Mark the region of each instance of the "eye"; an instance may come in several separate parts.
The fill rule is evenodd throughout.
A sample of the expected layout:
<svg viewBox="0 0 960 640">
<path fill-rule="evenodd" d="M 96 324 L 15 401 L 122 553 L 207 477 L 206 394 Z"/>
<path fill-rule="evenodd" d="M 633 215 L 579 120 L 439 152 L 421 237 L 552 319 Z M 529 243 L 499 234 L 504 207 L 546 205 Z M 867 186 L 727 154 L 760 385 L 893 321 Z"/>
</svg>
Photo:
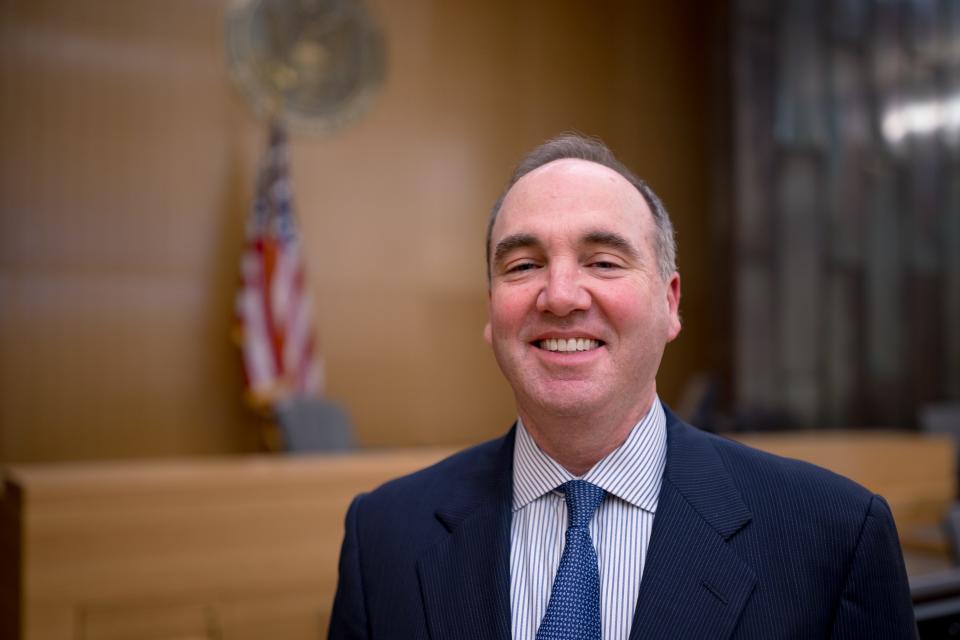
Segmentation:
<svg viewBox="0 0 960 640">
<path fill-rule="evenodd" d="M 606 259 L 601 259 L 597 258 L 589 262 L 587 266 L 593 269 L 604 271 L 609 271 L 621 269 L 622 265 L 618 262 Z"/>
<path fill-rule="evenodd" d="M 534 269 L 538 266 L 535 262 L 526 261 L 525 262 L 521 262 L 510 265 L 506 268 L 505 272 L 509 274 L 512 273 L 519 273 L 530 270 Z"/>
</svg>

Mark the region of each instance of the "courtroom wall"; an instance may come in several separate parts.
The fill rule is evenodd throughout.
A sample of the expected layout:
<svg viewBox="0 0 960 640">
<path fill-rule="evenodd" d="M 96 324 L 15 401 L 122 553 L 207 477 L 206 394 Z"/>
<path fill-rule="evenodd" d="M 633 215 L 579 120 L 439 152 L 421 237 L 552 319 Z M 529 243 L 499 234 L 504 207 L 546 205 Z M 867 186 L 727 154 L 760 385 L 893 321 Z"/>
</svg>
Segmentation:
<svg viewBox="0 0 960 640">
<path fill-rule="evenodd" d="M 686 326 L 679 341 L 669 347 L 660 381 L 664 399 L 675 401 L 687 376 L 708 366 L 715 315 L 710 305 L 710 155 L 714 138 L 710 12 L 676 3 L 509 1 L 379 0 L 370 4 L 386 35 L 389 69 L 387 82 L 368 115 L 328 138 L 292 135 L 293 183 L 327 377 L 327 393 L 351 413 L 363 445 L 458 444 L 495 436 L 513 420 L 512 398 L 481 338 L 486 303 L 482 243 L 487 212 L 516 159 L 531 146 L 566 128 L 600 135 L 659 192 L 676 218 L 685 291 L 682 306 Z M 228 82 L 221 39 L 225 1 L 165 0 L 2 0 L 0 15 L 0 462 L 236 453 L 258 448 L 256 423 L 242 404 L 242 378 L 230 328 L 243 224 L 266 131 Z"/>
</svg>

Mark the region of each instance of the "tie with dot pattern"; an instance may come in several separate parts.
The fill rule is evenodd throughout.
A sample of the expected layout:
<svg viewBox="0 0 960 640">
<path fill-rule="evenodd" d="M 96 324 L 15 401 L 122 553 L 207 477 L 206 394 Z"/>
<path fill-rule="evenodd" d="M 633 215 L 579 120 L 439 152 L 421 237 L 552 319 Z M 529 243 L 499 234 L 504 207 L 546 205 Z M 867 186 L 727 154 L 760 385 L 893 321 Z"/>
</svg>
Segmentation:
<svg viewBox="0 0 960 640">
<path fill-rule="evenodd" d="M 536 635 L 536 640 L 601 640 L 600 586 L 597 556 L 588 529 L 588 524 L 605 495 L 605 490 L 582 480 L 572 480 L 563 485 L 568 512 L 568 522 L 565 545 L 559 564 L 546 612 Z"/>
</svg>

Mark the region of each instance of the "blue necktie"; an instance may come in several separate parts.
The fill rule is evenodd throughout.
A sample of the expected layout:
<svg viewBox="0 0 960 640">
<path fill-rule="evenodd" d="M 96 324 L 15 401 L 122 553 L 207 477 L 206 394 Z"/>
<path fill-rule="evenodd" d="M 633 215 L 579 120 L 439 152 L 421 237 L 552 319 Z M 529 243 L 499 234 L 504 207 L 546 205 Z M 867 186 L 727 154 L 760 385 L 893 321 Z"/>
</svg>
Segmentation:
<svg viewBox="0 0 960 640">
<path fill-rule="evenodd" d="M 582 480 L 572 480 L 563 485 L 568 512 L 568 525 L 565 544 L 556 575 L 546 612 L 536 635 L 536 640 L 601 640 L 600 586 L 597 556 L 588 529 L 588 524 L 605 495 L 605 490 Z"/>
</svg>

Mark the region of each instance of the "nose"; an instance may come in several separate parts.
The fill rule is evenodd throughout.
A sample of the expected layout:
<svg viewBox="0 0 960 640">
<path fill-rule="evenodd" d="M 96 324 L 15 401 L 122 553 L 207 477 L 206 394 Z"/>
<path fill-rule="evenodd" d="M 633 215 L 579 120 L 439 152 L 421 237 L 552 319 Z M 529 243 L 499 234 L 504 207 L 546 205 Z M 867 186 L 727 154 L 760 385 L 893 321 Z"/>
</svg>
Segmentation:
<svg viewBox="0 0 960 640">
<path fill-rule="evenodd" d="M 559 317 L 564 317 L 575 311 L 588 309 L 592 301 L 589 292 L 583 287 L 582 274 L 578 265 L 568 265 L 553 263 L 547 269 L 547 278 L 543 288 L 539 293 L 537 299 L 537 310 L 541 312 L 547 312 Z"/>
</svg>

